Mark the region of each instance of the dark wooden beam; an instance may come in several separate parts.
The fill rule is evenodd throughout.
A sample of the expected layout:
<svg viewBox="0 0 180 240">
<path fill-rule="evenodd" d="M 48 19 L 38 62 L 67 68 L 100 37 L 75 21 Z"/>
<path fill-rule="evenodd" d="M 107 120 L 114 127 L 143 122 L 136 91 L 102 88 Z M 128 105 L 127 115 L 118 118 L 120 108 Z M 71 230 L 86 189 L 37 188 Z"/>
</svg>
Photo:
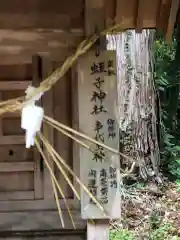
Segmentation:
<svg viewBox="0 0 180 240">
<path fill-rule="evenodd" d="M 85 32 L 86 36 L 88 36 L 94 34 L 96 30 L 100 32 L 105 29 L 105 15 L 104 0 L 85 0 Z"/>
<path fill-rule="evenodd" d="M 55 29 L 59 29 L 70 30 L 71 28 L 75 28 L 75 29 L 84 27 L 83 26 L 83 20 L 82 16 L 78 16 L 72 17 L 69 15 L 53 13 L 43 13 L 39 12 L 41 13 L 26 13 L 28 14 L 22 13 L 4 13 L 0 14 L 0 28 L 3 29 L 31 29 L 36 28 Z"/>
<path fill-rule="evenodd" d="M 105 8 L 105 13 L 106 23 L 106 27 L 108 27 L 113 26 L 115 22 L 116 10 L 116 0 L 104 0 Z"/>
<path fill-rule="evenodd" d="M 171 42 L 173 33 L 174 27 L 176 20 L 179 7 L 180 1 L 178 0 L 172 0 L 171 5 L 170 14 L 169 16 L 167 28 L 165 38 L 168 43 L 170 43 Z"/>
<path fill-rule="evenodd" d="M 141 33 L 143 28 L 143 19 L 144 15 L 142 14 L 144 14 L 143 9 L 144 11 L 144 6 L 143 6 L 145 2 L 143 1 L 145 0 L 138 0 L 137 10 L 136 25 L 136 31 L 137 33 Z"/>
</svg>

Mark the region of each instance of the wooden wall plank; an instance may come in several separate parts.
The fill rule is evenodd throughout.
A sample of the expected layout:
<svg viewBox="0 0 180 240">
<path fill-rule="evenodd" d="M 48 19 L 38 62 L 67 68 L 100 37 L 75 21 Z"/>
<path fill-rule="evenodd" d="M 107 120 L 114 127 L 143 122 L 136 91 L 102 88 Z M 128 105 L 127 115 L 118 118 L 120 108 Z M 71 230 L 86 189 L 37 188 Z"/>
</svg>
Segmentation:
<svg viewBox="0 0 180 240">
<path fill-rule="evenodd" d="M 86 35 L 92 34 L 94 31 L 94 26 L 97 25 L 104 28 L 105 25 L 112 25 L 115 6 L 116 5 L 115 0 L 107 1 L 109 0 L 76 0 L 78 1 L 69 0 L 65 2 L 54 0 L 52 4 L 49 0 L 43 1 L 41 0 L 30 2 L 30 0 L 23 2 L 22 0 L 14 1 L 7 0 L 7 2 L 3 3 L 0 12 L 0 29 L 17 29 L 15 30 L 23 29 L 63 29 L 66 31 L 72 29 L 79 29 L 84 30 L 84 15 L 85 17 L 85 29 Z M 129 28 L 136 28 L 136 18 L 137 0 L 117 0 L 116 22 L 122 23 L 122 28 L 126 29 Z M 151 9 L 153 9 L 159 5 L 160 0 L 147 0 L 142 2 L 146 10 L 150 5 L 149 11 L 144 12 L 142 20 L 143 27 L 148 28 L 156 27 L 156 20 L 157 16 L 151 15 Z M 163 18 L 165 29 L 168 27 L 165 14 Z M 167 3 L 166 11 L 169 15 L 170 10 Z M 20 48 L 16 48 L 16 52 L 20 50 Z M 157 7 L 154 11 L 157 13 Z M 164 2 L 168 0 L 161 0 Z"/>
<path fill-rule="evenodd" d="M 9 213 L 3 212 L 5 213 L 0 212 L 0 219 L 4 219 L 0 223 L 0 229 L 6 229 L 6 231 L 11 230 L 9 231 L 15 230 L 13 231 L 20 230 L 35 230 L 39 229 L 43 230 L 45 229 L 47 230 L 62 229 L 59 218 L 57 210 L 53 211 L 48 210 L 50 211 L 34 211 L 26 212 L 28 211 L 22 212 L 13 212 Z M 85 222 L 82 220 L 80 216 L 79 211 L 72 211 L 72 215 L 74 220 L 76 224 L 77 229 L 85 229 Z M 63 214 L 64 220 L 65 218 L 65 223 L 66 229 L 72 229 L 72 224 L 67 211 L 64 211 Z"/>
<path fill-rule="evenodd" d="M 54 93 L 54 118 L 58 121 L 69 126 L 71 126 L 72 122 L 71 99 L 71 92 L 75 90 L 71 87 L 71 75 L 69 71 L 68 73 L 59 80 L 56 84 L 55 88 L 53 89 Z M 59 131 L 55 131 L 54 136 L 55 141 L 54 144 L 56 150 L 71 168 L 72 168 L 73 164 L 72 149 L 72 140 L 68 137 L 63 134 L 58 132 Z M 61 173 L 57 167 L 55 169 L 56 176 L 59 181 L 61 184 L 62 189 L 64 193 L 67 198 L 72 198 L 73 196 L 71 189 L 68 184 L 64 177 Z M 58 66 L 62 64 L 58 62 L 59 63 L 54 63 L 54 69 Z M 72 176 L 68 174 L 68 175 L 71 180 Z"/>
<path fill-rule="evenodd" d="M 15 144 L 13 145 L 18 145 L 25 144 L 25 140 L 24 136 L 19 136 L 11 135 L 13 136 L 9 135 L 7 136 L 0 137 L 0 145 L 11 145 Z"/>
<path fill-rule="evenodd" d="M 44 199 L 52 199 L 54 196 L 54 194 L 52 186 L 51 176 L 47 167 L 44 165 L 45 166 L 44 171 Z M 51 88 L 51 90 L 45 93 L 42 100 L 44 110 L 46 115 L 52 117 L 53 117 L 53 91 Z M 42 58 L 42 73 L 43 79 L 44 79 L 49 76 L 52 72 L 52 62 L 50 62 L 46 57 Z M 54 145 L 54 129 L 46 123 L 43 123 L 43 133 L 44 135 L 48 140 L 53 147 Z M 54 163 L 52 159 L 49 155 L 46 149 L 44 147 L 44 151 L 46 155 L 50 166 L 53 171 L 54 171 Z"/>
<path fill-rule="evenodd" d="M 36 13 L 50 13 L 55 14 L 53 13 L 69 15 L 73 16 L 73 17 L 78 15 L 82 12 L 83 6 L 83 0 L 75 0 L 77 1 L 71 0 L 65 0 L 67 1 L 59 0 L 26 0 L 25 2 L 22 0 L 16 0 L 10 1 L 12 0 L 6 0 L 8 1 L 2 3 L 1 5 L 0 14 L 5 13 L 23 13 L 28 14 L 29 12 Z"/>
<path fill-rule="evenodd" d="M 42 29 L 16 30 L 0 29 L 0 64 L 4 65 L 7 64 L 12 64 L 16 65 L 21 64 L 21 68 L 17 66 L 16 73 L 16 77 L 18 77 L 18 69 L 22 69 L 20 71 L 21 76 L 25 70 L 28 71 L 29 69 L 25 67 L 29 64 L 29 67 L 31 67 L 32 59 L 31 60 L 32 55 L 46 56 L 53 60 L 64 61 L 65 57 L 71 54 L 77 46 L 81 41 L 84 34 L 82 30 L 66 31 L 59 30 L 55 29 L 48 30 Z M 0 66 L 0 70 L 1 69 L 5 68 Z M 13 72 L 13 66 L 11 66 L 12 70 Z M 28 80 L 32 78 L 31 75 Z M 27 62 L 28 64 L 23 64 Z M 11 75 L 10 73 L 8 77 Z M 14 81 L 15 79 L 12 77 Z"/>
<path fill-rule="evenodd" d="M 41 162 L 39 161 L 42 161 L 41 156 L 37 148 L 33 148 L 34 156 L 34 197 L 35 199 L 39 199 L 43 198 L 43 173 L 41 170 L 40 166 Z M 33 86 L 38 87 L 40 84 L 40 57 L 36 55 L 35 54 L 32 58 L 32 76 L 33 74 L 32 84 Z"/>
<path fill-rule="evenodd" d="M 67 31 L 52 29 L 48 30 L 42 29 L 17 30 L 11 29 L 12 30 L 5 29 L 1 29 L 0 32 L 0 44 L 1 42 L 0 50 L 4 50 L 2 49 L 6 47 L 4 46 L 9 46 L 9 54 L 11 49 L 12 50 L 14 45 L 16 48 L 16 52 L 20 52 L 22 48 L 31 48 L 35 46 L 36 49 L 41 52 L 44 48 L 60 48 L 76 46 L 80 39 L 83 35 L 83 30 L 80 29 Z"/>
<path fill-rule="evenodd" d="M 32 84 L 32 81 L 28 81 L 27 80 L 23 81 L 0 81 L 0 90 L 4 91 L 7 90 L 26 90 L 28 86 Z"/>
<path fill-rule="evenodd" d="M 8 119 L 13 118 L 17 118 L 21 116 L 21 115 L 20 111 L 17 110 L 16 112 L 12 112 L 11 114 L 11 112 L 3 114 L 1 117 L 2 119 L 5 118 L 10 118 Z"/>
<path fill-rule="evenodd" d="M 15 191 L 11 192 L 0 192 L 0 201 L 8 201 L 17 200 L 15 201 L 20 200 L 29 200 L 34 198 L 34 191 Z"/>
<path fill-rule="evenodd" d="M 0 67 L 0 81 L 12 81 L 10 80 L 19 81 L 24 81 L 25 79 L 29 81 L 33 80 L 32 79 L 32 59 L 30 59 L 29 63 L 24 62 L 19 64 L 20 63 L 16 62 L 14 64 L 10 63 L 12 64 L 7 65 L 3 62 L 1 62 Z M 9 57 L 7 56 L 5 57 L 1 52 L 0 57 L 2 60 L 3 56 L 6 63 L 6 57 Z M 12 56 L 11 53 L 10 56 Z"/>
<path fill-rule="evenodd" d="M 17 172 L 30 171 L 34 171 L 34 163 L 32 162 L 21 162 L 7 163 L 3 162 L 3 164 L 1 161 L 0 166 L 0 173 L 3 172 Z"/>
<path fill-rule="evenodd" d="M 50 13 L 16 13 L 12 12 L 14 13 L 1 13 L 0 16 L 0 28 L 3 29 L 31 29 L 35 28 L 56 29 L 78 29 L 83 27 L 83 21 L 82 14 L 73 17 L 66 14 Z"/>
<path fill-rule="evenodd" d="M 77 66 L 76 64 L 72 67 L 71 72 L 71 86 L 73 90 L 72 93 L 72 128 L 76 130 L 79 130 L 79 117 L 78 100 L 78 79 Z M 80 161 L 79 148 L 79 144 L 74 141 L 73 142 L 73 170 L 78 177 L 80 177 Z M 80 187 L 76 180 L 74 178 L 74 185 L 79 194 L 80 194 Z M 75 195 L 74 197 L 76 198 Z"/>
<path fill-rule="evenodd" d="M 50 199 L 40 200 L 27 200 L 23 199 L 20 201 L 1 201 L 0 204 L 0 212 L 11 212 L 26 211 L 30 211 L 53 210 L 57 210 L 57 206 L 54 200 Z M 70 208 L 71 209 L 77 211 L 79 210 L 80 212 L 80 203 L 73 200 L 67 199 L 68 204 Z M 64 211 L 68 210 L 67 209 L 65 205 L 64 200 L 60 199 L 61 209 Z"/>
<path fill-rule="evenodd" d="M 3 131 L 3 135 L 6 136 L 11 135 L 24 136 L 24 131 L 21 127 L 21 118 L 19 117 L 7 118 L 9 117 L 3 117 L 2 120 Z"/>
<path fill-rule="evenodd" d="M 4 136 L 3 135 L 3 131 L 2 120 L 2 115 L 0 118 L 0 137 Z M 2 92 L 0 88 L 0 101 L 2 101 Z"/>
<path fill-rule="evenodd" d="M 0 157 L 0 162 L 28 162 L 33 161 L 33 149 L 26 149 L 24 145 L 2 145 L 4 146 L 0 146 L 0 153 L 1 159 Z"/>
<path fill-rule="evenodd" d="M 13 171 L 9 172 L 1 172 L 0 175 L 0 192 L 4 192 L 23 191 L 32 191 L 34 190 L 33 175 L 33 171 L 20 171 L 18 172 Z"/>
</svg>

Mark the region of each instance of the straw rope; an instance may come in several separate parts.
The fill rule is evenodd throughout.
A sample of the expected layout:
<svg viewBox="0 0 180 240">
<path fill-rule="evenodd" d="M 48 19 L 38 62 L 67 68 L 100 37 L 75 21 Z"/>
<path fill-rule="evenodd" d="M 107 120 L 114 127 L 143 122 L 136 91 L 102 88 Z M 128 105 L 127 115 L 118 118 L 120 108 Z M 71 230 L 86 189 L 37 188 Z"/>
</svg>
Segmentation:
<svg viewBox="0 0 180 240">
<path fill-rule="evenodd" d="M 28 101 L 29 101 L 39 93 L 44 93 L 50 90 L 57 81 L 59 81 L 72 66 L 76 61 L 79 57 L 86 53 L 98 39 L 101 35 L 105 35 L 108 33 L 116 33 L 120 31 L 120 25 L 116 25 L 103 31 L 98 35 L 99 34 L 94 34 L 93 36 L 86 39 L 81 42 L 77 48 L 76 52 L 67 58 L 61 67 L 56 69 L 51 75 L 42 81 L 39 87 L 30 95 L 28 99 L 25 99 L 25 95 L 19 98 L 13 99 L 3 102 L 0 103 L 0 115 L 1 115 L 8 112 L 13 112 L 19 110 L 21 110 L 24 104 L 28 103 Z"/>
</svg>

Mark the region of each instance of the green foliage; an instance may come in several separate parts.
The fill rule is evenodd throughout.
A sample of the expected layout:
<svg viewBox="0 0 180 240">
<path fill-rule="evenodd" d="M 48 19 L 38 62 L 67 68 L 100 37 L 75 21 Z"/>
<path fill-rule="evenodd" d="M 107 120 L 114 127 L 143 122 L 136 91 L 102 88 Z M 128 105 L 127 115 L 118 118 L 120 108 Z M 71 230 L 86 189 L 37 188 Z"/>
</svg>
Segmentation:
<svg viewBox="0 0 180 240">
<path fill-rule="evenodd" d="M 163 225 L 154 231 L 150 233 L 150 240 L 163 240 L 168 239 L 167 236 L 169 235 L 169 231 L 171 227 L 169 224 L 165 224 Z"/>
<path fill-rule="evenodd" d="M 160 225 L 162 219 L 156 212 L 152 212 L 152 213 L 149 220 L 150 224 L 149 222 L 150 225 L 150 228 L 153 229 L 158 229 Z"/>
<path fill-rule="evenodd" d="M 169 172 L 177 179 L 180 179 L 180 146 L 175 146 L 170 150 L 172 150 L 171 155 L 172 153 L 171 160 L 168 165 Z"/>
<path fill-rule="evenodd" d="M 176 180 L 176 188 L 177 192 L 180 192 L 180 180 Z"/>
<path fill-rule="evenodd" d="M 174 236 L 174 231 L 177 229 L 174 229 L 169 223 L 165 223 L 154 229 L 151 229 L 151 224 L 150 226 L 150 230 L 147 230 L 149 231 L 143 233 L 143 234 L 145 238 L 141 238 L 143 239 L 154 240 L 172 240 L 172 239 L 176 240 L 180 240 L 180 237 L 176 236 L 176 233 Z M 110 240 L 132 240 L 141 239 L 139 238 L 141 234 L 137 236 L 130 231 L 126 229 L 122 229 L 118 230 L 111 230 L 110 233 Z M 153 220 L 155 219 L 150 219 Z M 159 225 L 159 222 L 158 223 Z"/>
<path fill-rule="evenodd" d="M 121 229 L 119 230 L 111 230 L 110 235 L 110 240 L 134 240 L 135 238 L 135 236 L 129 231 L 125 229 Z"/>
<path fill-rule="evenodd" d="M 180 121 L 180 66 L 179 62 L 180 58 L 180 42 L 176 40 L 176 35 L 180 30 L 180 29 L 176 29 L 172 43 L 172 44 L 167 45 L 161 36 L 157 36 L 155 43 L 154 53 L 155 61 L 155 74 L 154 72 L 155 85 L 158 92 L 159 100 L 160 104 L 159 115 L 159 126 L 160 144 L 161 164 L 165 172 L 168 172 L 175 179 L 180 179 L 180 163 L 178 159 L 180 159 Z"/>
<path fill-rule="evenodd" d="M 145 183 L 138 182 L 132 185 L 132 186 L 136 188 L 137 189 L 144 189 L 145 187 Z"/>
<path fill-rule="evenodd" d="M 169 171 L 176 179 L 180 179 L 180 159 L 176 159 L 178 160 L 173 160 L 173 161 L 169 163 L 168 167 Z"/>
</svg>

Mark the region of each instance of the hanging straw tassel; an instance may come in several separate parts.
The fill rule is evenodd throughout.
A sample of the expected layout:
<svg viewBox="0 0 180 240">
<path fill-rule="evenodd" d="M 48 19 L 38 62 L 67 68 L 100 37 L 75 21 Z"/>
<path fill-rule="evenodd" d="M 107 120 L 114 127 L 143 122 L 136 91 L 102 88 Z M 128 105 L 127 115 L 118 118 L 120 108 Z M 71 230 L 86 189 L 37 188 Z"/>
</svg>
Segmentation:
<svg viewBox="0 0 180 240">
<path fill-rule="evenodd" d="M 44 146 L 46 147 L 48 152 L 52 158 L 52 159 L 57 166 L 63 176 L 71 188 L 73 192 L 77 198 L 79 201 L 80 199 L 80 197 L 78 193 L 72 183 L 68 176 L 64 170 L 60 163 L 56 158 L 56 157 L 49 146 L 47 145 Z"/>
<path fill-rule="evenodd" d="M 70 138 L 76 142 L 83 147 L 87 149 L 93 153 L 95 153 L 95 152 L 90 146 L 86 144 L 82 141 L 76 138 L 76 137 L 65 130 L 64 130 L 60 127 L 59 127 L 53 123 L 45 120 L 42 120 L 57 130 L 61 133 Z M 105 160 L 105 157 L 104 158 Z"/>
<path fill-rule="evenodd" d="M 62 214 L 62 212 L 60 204 L 58 197 L 58 195 L 55 183 L 51 175 L 51 179 L 54 193 L 57 207 L 58 209 L 58 211 L 61 223 L 63 228 L 65 228 L 64 220 Z"/>
<path fill-rule="evenodd" d="M 67 136 L 76 142 L 83 147 L 87 149 L 93 153 L 96 153 L 97 154 L 90 146 L 86 144 L 82 141 L 78 139 L 73 135 L 69 133 L 65 130 L 64 130 L 60 127 L 59 127 L 53 123 L 48 121 L 44 120 L 45 122 L 60 132 L 66 136 Z M 121 169 L 118 170 L 121 171 L 121 179 L 122 179 L 128 176 L 134 179 L 135 179 L 135 178 L 132 173 L 135 167 L 136 162 L 133 162 L 130 168 L 130 170 L 126 169 L 127 170 Z M 102 158 L 105 160 L 110 160 L 105 157 Z"/>
<path fill-rule="evenodd" d="M 39 137 L 43 142 L 44 144 L 49 146 L 50 151 L 52 151 L 57 158 L 67 170 L 74 178 L 81 187 L 93 201 L 102 212 L 104 212 L 105 216 L 107 216 L 106 212 L 103 207 L 99 202 L 92 194 L 88 189 L 81 181 L 78 177 L 65 162 L 63 158 L 58 154 L 48 141 L 43 135 L 42 133 L 38 133 Z"/>
<path fill-rule="evenodd" d="M 134 160 L 126 155 L 113 148 L 110 147 L 90 137 L 85 134 L 79 132 L 57 121 L 52 118 L 45 115 L 44 118 L 45 122 L 53 123 L 61 128 L 74 134 L 79 136 L 79 137 L 83 138 L 92 143 L 102 147 L 107 150 L 115 154 L 119 155 L 128 160 L 132 162 L 134 162 Z"/>
<path fill-rule="evenodd" d="M 62 211 L 60 205 L 60 203 L 58 199 L 58 197 L 55 181 L 54 182 L 55 175 L 53 179 L 52 175 L 51 174 L 51 179 L 54 192 L 55 196 L 55 198 L 57 206 L 60 219 L 63 229 L 65 225 L 64 224 L 64 220 L 62 215 Z M 43 153 L 42 155 L 43 152 L 40 146 L 41 145 L 37 143 L 39 142 L 36 143 L 37 148 L 42 156 L 45 162 L 47 161 L 46 157 Z M 36 140 L 37 142 L 37 139 Z"/>
<path fill-rule="evenodd" d="M 40 153 L 43 158 L 46 165 L 55 183 L 64 201 L 68 212 L 72 223 L 74 229 L 76 229 L 76 227 L 71 213 L 70 209 L 66 200 L 66 198 L 62 190 L 62 189 L 58 183 L 56 178 L 47 160 L 45 155 L 42 150 L 38 141 L 36 140 L 38 139 L 35 139 L 35 143 Z M 45 145 L 45 141 L 44 143 L 43 139 L 40 140 L 43 142 L 44 146 Z"/>
</svg>

